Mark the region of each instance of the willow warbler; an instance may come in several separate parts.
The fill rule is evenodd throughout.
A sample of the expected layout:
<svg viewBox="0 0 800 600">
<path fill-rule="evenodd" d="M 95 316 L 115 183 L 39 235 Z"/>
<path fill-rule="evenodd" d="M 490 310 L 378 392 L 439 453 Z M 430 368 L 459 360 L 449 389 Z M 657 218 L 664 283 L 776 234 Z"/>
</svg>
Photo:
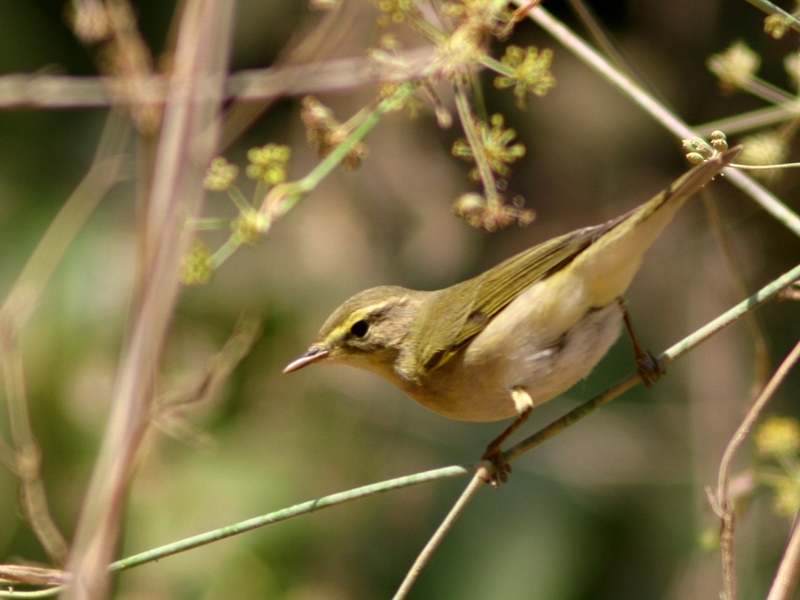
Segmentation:
<svg viewBox="0 0 800 600">
<path fill-rule="evenodd" d="M 647 250 L 687 199 L 734 160 L 742 148 L 737 147 L 718 154 L 684 174 L 658 195 L 627 213 L 602 224 L 578 229 L 525 250 L 472 279 L 438 291 L 417 291 L 395 286 L 375 287 L 354 295 L 331 314 L 308 350 L 284 369 L 285 374 L 317 362 L 339 363 L 371 371 L 389 380 L 417 402 L 443 416 L 459 420 L 485 422 L 518 417 L 488 448 L 483 457 L 494 465 L 493 484 L 506 480 L 509 469 L 499 446 L 525 419 L 533 407 L 557 396 L 588 375 L 619 336 L 624 322 L 630 327 L 622 299 Z M 662 374 L 656 360 L 639 346 L 633 335 L 638 370 L 647 384 Z"/>
</svg>

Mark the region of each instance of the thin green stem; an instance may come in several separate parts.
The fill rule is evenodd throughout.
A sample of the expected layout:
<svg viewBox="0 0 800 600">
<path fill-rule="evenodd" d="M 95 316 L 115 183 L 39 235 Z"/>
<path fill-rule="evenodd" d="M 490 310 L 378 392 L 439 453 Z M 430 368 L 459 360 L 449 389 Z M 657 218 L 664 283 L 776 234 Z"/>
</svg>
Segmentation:
<svg viewBox="0 0 800 600">
<path fill-rule="evenodd" d="M 483 144 L 479 136 L 476 123 L 468 100 L 469 94 L 464 83 L 456 84 L 455 96 L 457 109 L 467 141 L 469 145 L 485 191 L 487 203 L 496 205 L 500 203 L 496 182 L 487 158 Z"/>
<path fill-rule="evenodd" d="M 263 180 L 259 179 L 256 182 L 256 187 L 254 191 L 253 198 L 253 206 L 257 208 L 260 206 L 256 202 L 263 201 L 269 189 L 267 184 Z"/>
<path fill-rule="evenodd" d="M 244 196 L 239 188 L 235 186 L 231 186 L 227 191 L 229 196 L 240 212 L 245 213 L 252 211 L 253 208 Z M 263 182 L 258 182 L 264 185 Z"/>
<path fill-rule="evenodd" d="M 362 108 L 345 122 L 342 124 L 344 131 L 352 131 L 358 128 L 370 115 L 374 113 L 376 109 L 369 106 L 366 106 Z"/>
<path fill-rule="evenodd" d="M 411 588 L 416 581 L 420 573 L 453 525 L 463 512 L 467 505 L 486 481 L 488 481 L 488 476 L 483 466 L 475 474 L 466 488 L 416 559 L 394 596 L 392 600 L 402 600 L 406 598 Z"/>
<path fill-rule="evenodd" d="M 789 119 L 797 117 L 799 111 L 797 100 L 791 103 L 777 106 L 771 106 L 740 114 L 695 126 L 694 128 L 699 137 L 707 138 L 713 131 L 718 130 L 724 131 L 729 136 L 780 123 Z"/>
<path fill-rule="evenodd" d="M 753 76 L 749 80 L 741 89 L 772 104 L 779 105 L 789 104 L 797 100 L 795 97 L 785 91 L 770 83 L 757 77 Z"/>
<path fill-rule="evenodd" d="M 204 217 L 187 220 L 187 226 L 196 231 L 217 230 L 225 227 L 228 225 L 229 221 L 225 219 L 217 217 Z"/>
<path fill-rule="evenodd" d="M 740 297 L 747 297 L 749 292 L 741 266 L 713 195 L 710 189 L 707 187 L 702 190 L 701 194 L 709 221 L 716 235 L 719 247 L 728 265 L 729 270 L 738 290 Z M 754 380 L 752 390 L 752 396 L 757 393 L 768 379 L 771 366 L 769 356 L 769 352 L 765 334 L 762 330 L 754 313 L 750 312 L 745 317 L 745 323 L 750 333 L 753 345 Z"/>
<path fill-rule="evenodd" d="M 488 55 L 482 55 L 479 62 L 487 68 L 499 74 L 507 77 L 511 77 L 514 75 L 514 71 L 507 65 Z"/>
<path fill-rule="evenodd" d="M 776 169 L 795 168 L 800 167 L 800 162 L 793 163 L 784 163 L 772 165 L 752 165 L 731 163 L 730 166 L 732 168 L 736 168 L 742 170 L 771 170 Z"/>
<path fill-rule="evenodd" d="M 231 236 L 209 259 L 209 265 L 213 271 L 215 270 L 223 263 L 239 248 L 240 244 Z"/>
<path fill-rule="evenodd" d="M 450 466 L 368 485 L 316 499 L 229 526 L 218 529 L 157 548 L 114 562 L 108 568 L 113 571 L 121 571 L 150 562 L 225 538 L 332 506 L 396 489 L 403 488 L 432 481 L 463 476 L 475 470 L 476 467 Z"/>
<path fill-rule="evenodd" d="M 409 21 L 409 26 L 428 38 L 438 46 L 440 46 L 447 41 L 447 34 L 436 27 L 429 21 L 423 17 L 424 18 L 418 18 L 412 15 Z"/>
<path fill-rule="evenodd" d="M 273 188 L 267 195 L 259 211 L 267 218 L 268 226 L 291 210 L 299 201 L 316 188 L 325 177 L 342 162 L 358 143 L 364 139 L 367 135 L 378 123 L 383 115 L 401 105 L 415 88 L 414 84 L 403 84 L 392 97 L 382 101 L 366 116 L 361 124 L 352 131 L 342 143 L 337 146 L 308 174 L 295 182 L 280 185 Z"/>
</svg>

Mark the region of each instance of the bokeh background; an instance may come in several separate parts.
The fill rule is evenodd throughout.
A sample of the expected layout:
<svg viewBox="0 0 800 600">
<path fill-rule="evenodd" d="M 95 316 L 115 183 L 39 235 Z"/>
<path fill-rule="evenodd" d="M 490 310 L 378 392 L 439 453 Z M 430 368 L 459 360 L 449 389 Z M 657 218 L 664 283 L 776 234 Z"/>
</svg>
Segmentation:
<svg viewBox="0 0 800 600">
<path fill-rule="evenodd" d="M 454 197 L 476 188 L 465 178 L 470 166 L 449 155 L 460 129 L 441 130 L 428 108 L 414 122 L 395 114 L 384 119 L 367 140 L 370 155 L 354 173 L 339 170 L 276 226 L 262 245 L 237 252 L 207 285 L 185 289 L 172 327 L 161 378 L 164 390 L 188 388 L 202 377 L 207 361 L 224 343 L 242 314 L 261 322 L 261 336 L 213 402 L 187 407 L 177 419 L 185 435 L 173 436 L 153 427 L 132 486 L 120 557 L 333 492 L 442 465 L 473 462 L 504 425 L 455 423 L 430 413 L 375 376 L 342 367 L 315 367 L 284 377 L 280 369 L 305 349 L 328 314 L 355 291 L 385 283 L 434 290 L 464 279 L 537 242 L 617 215 L 651 196 L 686 168 L 677 141 L 536 27 L 523 22 L 510 42 L 554 48 L 555 89 L 522 112 L 484 77 L 488 111 L 502 113 L 528 148 L 508 184 L 539 216 L 533 225 L 490 234 L 470 229 L 450 212 Z M 634 389 L 515 463 L 510 485 L 481 491 L 424 572 L 410 598 L 509 599 L 666 599 L 716 597 L 721 586 L 719 553 L 700 544 L 717 526 L 702 487 L 714 483 L 721 453 L 748 405 L 754 383 L 753 342 L 745 326 L 738 323 L 676 363 L 652 390 Z M 23 334 L 24 362 L 35 432 L 42 449 L 44 478 L 54 519 L 68 538 L 73 531 L 102 433 L 131 304 L 137 237 L 133 183 L 121 182 L 104 200 L 70 249 Z M 285 522 L 123 573 L 115 591 L 118 598 L 270 598 L 305 600 L 390 598 L 410 564 L 467 481 L 454 480 L 393 492 Z M 760 76 L 792 92 L 781 61 L 798 46 L 796 33 L 777 41 L 763 35 L 763 14 L 743 1 L 673 2 L 592 2 L 599 19 L 642 80 L 689 124 L 700 124 L 766 105 L 744 94 L 721 94 L 705 60 L 741 38 L 762 55 Z M 0 292 L 5 296 L 45 230 L 92 160 L 107 110 L 78 108 L 59 110 L 0 110 Z M 657 354 L 741 299 L 700 200 L 688 204 L 652 249 L 627 298 L 642 342 Z M 0 73 L 97 75 L 98 54 L 78 43 L 65 22 L 63 1 L 3 0 L 0 4 Z M 799 240 L 723 180 L 711 186 L 751 292 L 795 265 L 800 249 Z M 300 1 L 239 0 L 232 70 L 268 67 L 324 18 Z M 774 514 L 769 490 L 756 491 L 738 518 L 737 557 L 742 597 L 760 597 L 767 590 L 791 523 Z M 317 164 L 299 120 L 299 97 L 275 102 L 225 155 L 243 167 L 247 148 L 272 142 L 291 146 L 293 179 Z M 48 562 L 21 513 L 16 477 L 0 468 L 0 561 Z M 525 431 L 531 433 L 632 370 L 630 342 L 622 338 L 592 375 L 562 397 L 536 410 Z M 347 31 L 313 60 L 362 55 L 381 35 L 371 3 L 347 0 Z M 794 303 L 772 303 L 757 313 L 774 361 L 784 356 L 800 332 Z M 164 47 L 176 6 L 173 2 L 141 0 L 135 3 L 143 36 L 157 56 Z M 343 121 L 375 97 L 374 86 L 318 95 Z M 798 378 L 788 380 L 768 409 L 772 414 L 797 414 Z M 796 210 L 797 174 L 788 172 L 771 187 Z M 211 194 L 203 211 L 210 216 L 233 216 L 228 198 Z M 547 1 L 546 9 L 579 28 L 566 3 Z M 735 471 L 750 469 L 754 458 L 748 445 Z M 210 246 L 221 244 L 225 235 L 203 234 Z M 409 46 L 422 40 L 399 33 Z"/>
</svg>

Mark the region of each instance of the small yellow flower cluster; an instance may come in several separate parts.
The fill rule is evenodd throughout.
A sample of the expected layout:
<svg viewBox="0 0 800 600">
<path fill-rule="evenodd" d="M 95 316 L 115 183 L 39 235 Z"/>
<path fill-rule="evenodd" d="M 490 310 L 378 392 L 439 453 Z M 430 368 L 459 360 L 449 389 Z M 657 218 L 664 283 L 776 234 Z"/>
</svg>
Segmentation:
<svg viewBox="0 0 800 600">
<path fill-rule="evenodd" d="M 247 154 L 249 164 L 246 170 L 247 176 L 252 179 L 261 181 L 271 186 L 283 183 L 287 177 L 287 168 L 291 155 L 291 150 L 288 146 L 269 143 L 262 147 L 255 147 L 250 149 Z"/>
<path fill-rule="evenodd" d="M 260 241 L 262 233 L 265 227 L 265 218 L 256 211 L 242 212 L 236 219 L 231 222 L 232 238 L 237 245 L 254 245 Z"/>
<path fill-rule="evenodd" d="M 382 14 L 378 19 L 378 24 L 382 27 L 387 27 L 393 24 L 401 24 L 407 21 L 410 15 L 420 13 L 414 0 L 376 0 L 375 5 Z"/>
<path fill-rule="evenodd" d="M 186 257 L 184 258 L 180 274 L 180 281 L 185 285 L 198 285 L 207 283 L 210 279 L 214 269 L 211 263 L 211 255 L 207 247 L 200 240 L 194 240 Z"/>
<path fill-rule="evenodd" d="M 494 114 L 490 120 L 490 125 L 482 122 L 478 123 L 476 127 L 488 162 L 492 170 L 499 175 L 504 177 L 510 174 L 509 165 L 525 155 L 526 150 L 524 144 L 520 143 L 511 144 L 516 137 L 515 129 L 503 129 L 504 119 L 501 114 Z M 454 143 L 452 150 L 453 155 L 468 161 L 475 161 L 473 151 L 466 140 L 462 138 Z M 479 171 L 475 168 L 470 171 L 469 177 L 474 181 L 480 181 Z"/>
<path fill-rule="evenodd" d="M 499 90 L 513 87 L 518 107 L 525 109 L 527 105 L 527 97 L 529 93 L 542 97 L 555 85 L 556 81 L 550 69 L 554 53 L 549 49 L 544 49 L 540 52 L 535 46 L 524 48 L 512 45 L 506 48 L 506 52 L 500 62 L 511 68 L 512 74 L 508 76 L 498 76 L 493 83 Z"/>
<path fill-rule="evenodd" d="M 225 158 L 220 156 L 212 160 L 211 164 L 207 170 L 203 183 L 205 189 L 211 191 L 225 191 L 229 189 L 238 176 L 238 166 L 227 162 Z"/>
</svg>

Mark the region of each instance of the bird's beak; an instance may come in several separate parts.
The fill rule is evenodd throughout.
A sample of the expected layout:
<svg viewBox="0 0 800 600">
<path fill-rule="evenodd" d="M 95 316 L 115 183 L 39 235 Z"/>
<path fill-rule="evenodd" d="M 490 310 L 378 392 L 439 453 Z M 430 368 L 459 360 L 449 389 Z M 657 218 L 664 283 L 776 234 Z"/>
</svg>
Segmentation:
<svg viewBox="0 0 800 600">
<path fill-rule="evenodd" d="M 322 348 L 318 348 L 312 347 L 305 353 L 290 363 L 284 368 L 283 373 L 286 374 L 300 369 L 308 365 L 324 359 L 328 356 L 329 350 Z"/>
</svg>

